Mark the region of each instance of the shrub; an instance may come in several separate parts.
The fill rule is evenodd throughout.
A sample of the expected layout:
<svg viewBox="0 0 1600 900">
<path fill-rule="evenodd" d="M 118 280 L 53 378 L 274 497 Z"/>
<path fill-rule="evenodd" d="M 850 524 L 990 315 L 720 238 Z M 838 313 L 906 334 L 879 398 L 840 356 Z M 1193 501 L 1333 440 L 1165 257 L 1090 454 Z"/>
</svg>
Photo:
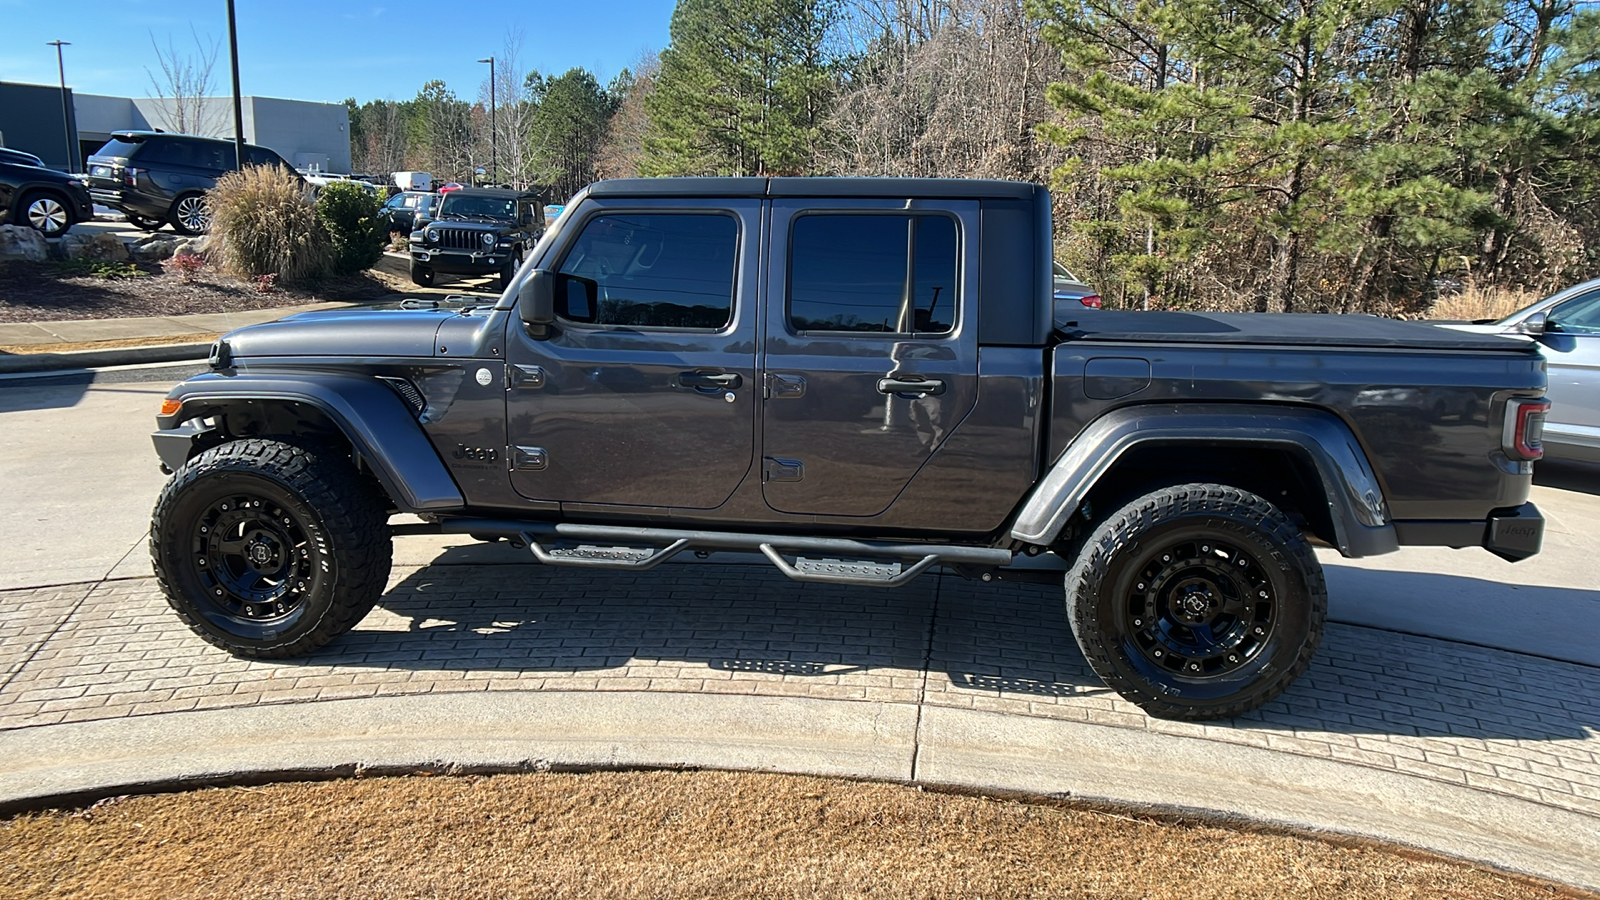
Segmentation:
<svg viewBox="0 0 1600 900">
<path fill-rule="evenodd" d="M 178 253 L 162 262 L 162 266 L 168 273 L 176 275 L 179 279 L 185 282 L 192 281 L 194 277 L 206 264 L 205 259 L 195 254 L 186 251 Z"/>
<path fill-rule="evenodd" d="M 352 274 L 369 268 L 381 258 L 387 236 L 387 219 L 381 215 L 382 204 L 375 193 L 359 183 L 350 181 L 335 181 L 322 187 L 316 202 L 316 216 L 330 237 L 335 271 L 342 274 Z"/>
<path fill-rule="evenodd" d="M 144 276 L 148 273 L 131 263 L 115 261 L 78 258 L 71 260 L 55 262 L 52 266 L 61 274 L 68 277 L 86 276 L 104 279 L 115 279 Z"/>
<path fill-rule="evenodd" d="M 280 166 L 254 166 L 224 175 L 207 197 L 213 217 L 211 229 L 212 253 L 225 271 L 247 278 L 276 273 L 279 284 L 291 285 L 316 282 L 331 273 L 332 259 L 327 233 L 319 221 L 304 182 Z"/>
</svg>

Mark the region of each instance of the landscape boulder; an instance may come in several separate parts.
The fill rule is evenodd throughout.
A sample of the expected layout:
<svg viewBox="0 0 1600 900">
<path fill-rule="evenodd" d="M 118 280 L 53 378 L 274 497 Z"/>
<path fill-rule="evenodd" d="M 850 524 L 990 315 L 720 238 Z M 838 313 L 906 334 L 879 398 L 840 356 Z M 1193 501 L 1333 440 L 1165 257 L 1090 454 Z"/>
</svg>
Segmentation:
<svg viewBox="0 0 1600 900">
<path fill-rule="evenodd" d="M 68 260 L 81 259 L 99 262 L 126 262 L 131 256 L 125 243 L 115 235 L 106 233 L 94 234 L 71 233 L 65 236 L 58 244 L 58 252 L 62 258 Z"/>
<path fill-rule="evenodd" d="M 48 256 L 48 245 L 43 236 L 36 230 L 24 226 L 0 225 L 0 260 L 16 259 L 37 262 L 44 262 Z"/>
<path fill-rule="evenodd" d="M 137 241 L 131 248 L 131 254 L 136 261 L 148 263 L 164 261 L 174 255 L 180 244 L 188 239 L 170 235 L 152 234 Z"/>
</svg>

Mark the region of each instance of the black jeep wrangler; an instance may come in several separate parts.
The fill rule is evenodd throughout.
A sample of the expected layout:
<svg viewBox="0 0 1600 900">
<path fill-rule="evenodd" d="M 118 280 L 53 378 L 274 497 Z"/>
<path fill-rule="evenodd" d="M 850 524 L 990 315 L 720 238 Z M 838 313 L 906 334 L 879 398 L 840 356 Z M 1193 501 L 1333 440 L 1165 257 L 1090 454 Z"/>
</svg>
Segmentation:
<svg viewBox="0 0 1600 900">
<path fill-rule="evenodd" d="M 411 234 L 409 245 L 411 254 L 410 273 L 414 284 L 432 287 L 438 274 L 465 275 L 499 274 L 498 287 L 503 290 L 510 282 L 525 256 L 545 230 L 543 207 L 538 194 L 498 189 L 464 188 L 445 193 L 438 203 L 433 220 Z"/>
<path fill-rule="evenodd" d="M 1313 541 L 1356 558 L 1415 544 L 1481 548 L 1515 561 L 1538 552 L 1544 523 L 1528 498 L 1548 401 L 1537 345 L 1364 316 L 1056 311 L 1052 296 L 1050 196 L 1026 183 L 910 179 L 740 178 L 603 181 L 580 193 L 500 297 L 473 307 L 314 312 L 230 333 L 214 347 L 212 370 L 172 389 L 157 420 L 156 448 L 173 476 L 157 501 L 150 533 L 154 567 L 172 607 L 201 637 L 242 657 L 286 657 L 312 652 L 357 624 L 385 589 L 393 536 L 427 531 L 508 540 L 545 564 L 640 571 L 674 557 L 763 560 L 794 580 L 896 587 L 940 566 L 980 581 L 1046 579 L 1065 586 L 1066 612 L 1085 657 L 1107 684 L 1155 715 L 1196 720 L 1241 714 L 1274 698 L 1310 665 L 1327 615 L 1327 591 Z M 423 523 L 389 523 L 392 512 L 416 513 Z"/>
</svg>

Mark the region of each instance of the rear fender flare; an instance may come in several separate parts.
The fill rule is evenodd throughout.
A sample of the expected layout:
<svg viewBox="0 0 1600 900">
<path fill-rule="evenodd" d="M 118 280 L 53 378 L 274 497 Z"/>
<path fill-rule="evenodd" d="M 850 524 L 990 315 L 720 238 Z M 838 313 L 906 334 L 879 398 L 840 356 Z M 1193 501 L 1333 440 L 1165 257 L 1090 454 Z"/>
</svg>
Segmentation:
<svg viewBox="0 0 1600 900">
<path fill-rule="evenodd" d="M 180 383 L 166 395 L 182 404 L 174 414 L 156 417 L 162 432 L 176 431 L 186 421 L 202 415 L 209 406 L 244 400 L 305 403 L 324 413 L 340 430 L 377 477 L 393 503 L 404 512 L 417 512 L 459 509 L 466 505 L 462 493 L 412 412 L 392 389 L 373 378 L 349 374 L 319 373 L 314 375 L 278 373 L 253 373 L 228 376 L 204 374 Z"/>
<path fill-rule="evenodd" d="M 1398 541 L 1377 476 L 1351 429 L 1333 414 L 1321 410 L 1253 404 L 1189 404 L 1166 406 L 1130 406 L 1113 411 L 1092 422 L 1075 438 L 1025 500 L 1016 518 L 1010 535 L 1018 541 L 1045 547 L 1055 541 L 1093 487 L 1130 449 L 1151 444 L 1259 447 L 1297 451 L 1315 467 L 1328 502 L 1339 551 L 1346 557 L 1371 556 L 1398 550 Z"/>
</svg>

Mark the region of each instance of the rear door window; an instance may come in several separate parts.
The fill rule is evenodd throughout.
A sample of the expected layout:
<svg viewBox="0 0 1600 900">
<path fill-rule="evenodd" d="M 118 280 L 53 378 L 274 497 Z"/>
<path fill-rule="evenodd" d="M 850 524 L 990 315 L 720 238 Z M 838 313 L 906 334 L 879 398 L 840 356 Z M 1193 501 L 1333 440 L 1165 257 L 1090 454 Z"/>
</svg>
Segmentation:
<svg viewBox="0 0 1600 900">
<path fill-rule="evenodd" d="M 789 325 L 796 332 L 839 332 L 948 334 L 952 329 L 957 310 L 958 244 L 955 220 L 943 215 L 823 214 L 797 217 L 791 232 L 788 311 Z"/>
<path fill-rule="evenodd" d="M 722 330 L 732 321 L 739 228 L 736 218 L 718 213 L 605 213 L 588 221 L 558 270 L 555 301 L 558 316 L 570 322 L 604 326 Z"/>
</svg>

